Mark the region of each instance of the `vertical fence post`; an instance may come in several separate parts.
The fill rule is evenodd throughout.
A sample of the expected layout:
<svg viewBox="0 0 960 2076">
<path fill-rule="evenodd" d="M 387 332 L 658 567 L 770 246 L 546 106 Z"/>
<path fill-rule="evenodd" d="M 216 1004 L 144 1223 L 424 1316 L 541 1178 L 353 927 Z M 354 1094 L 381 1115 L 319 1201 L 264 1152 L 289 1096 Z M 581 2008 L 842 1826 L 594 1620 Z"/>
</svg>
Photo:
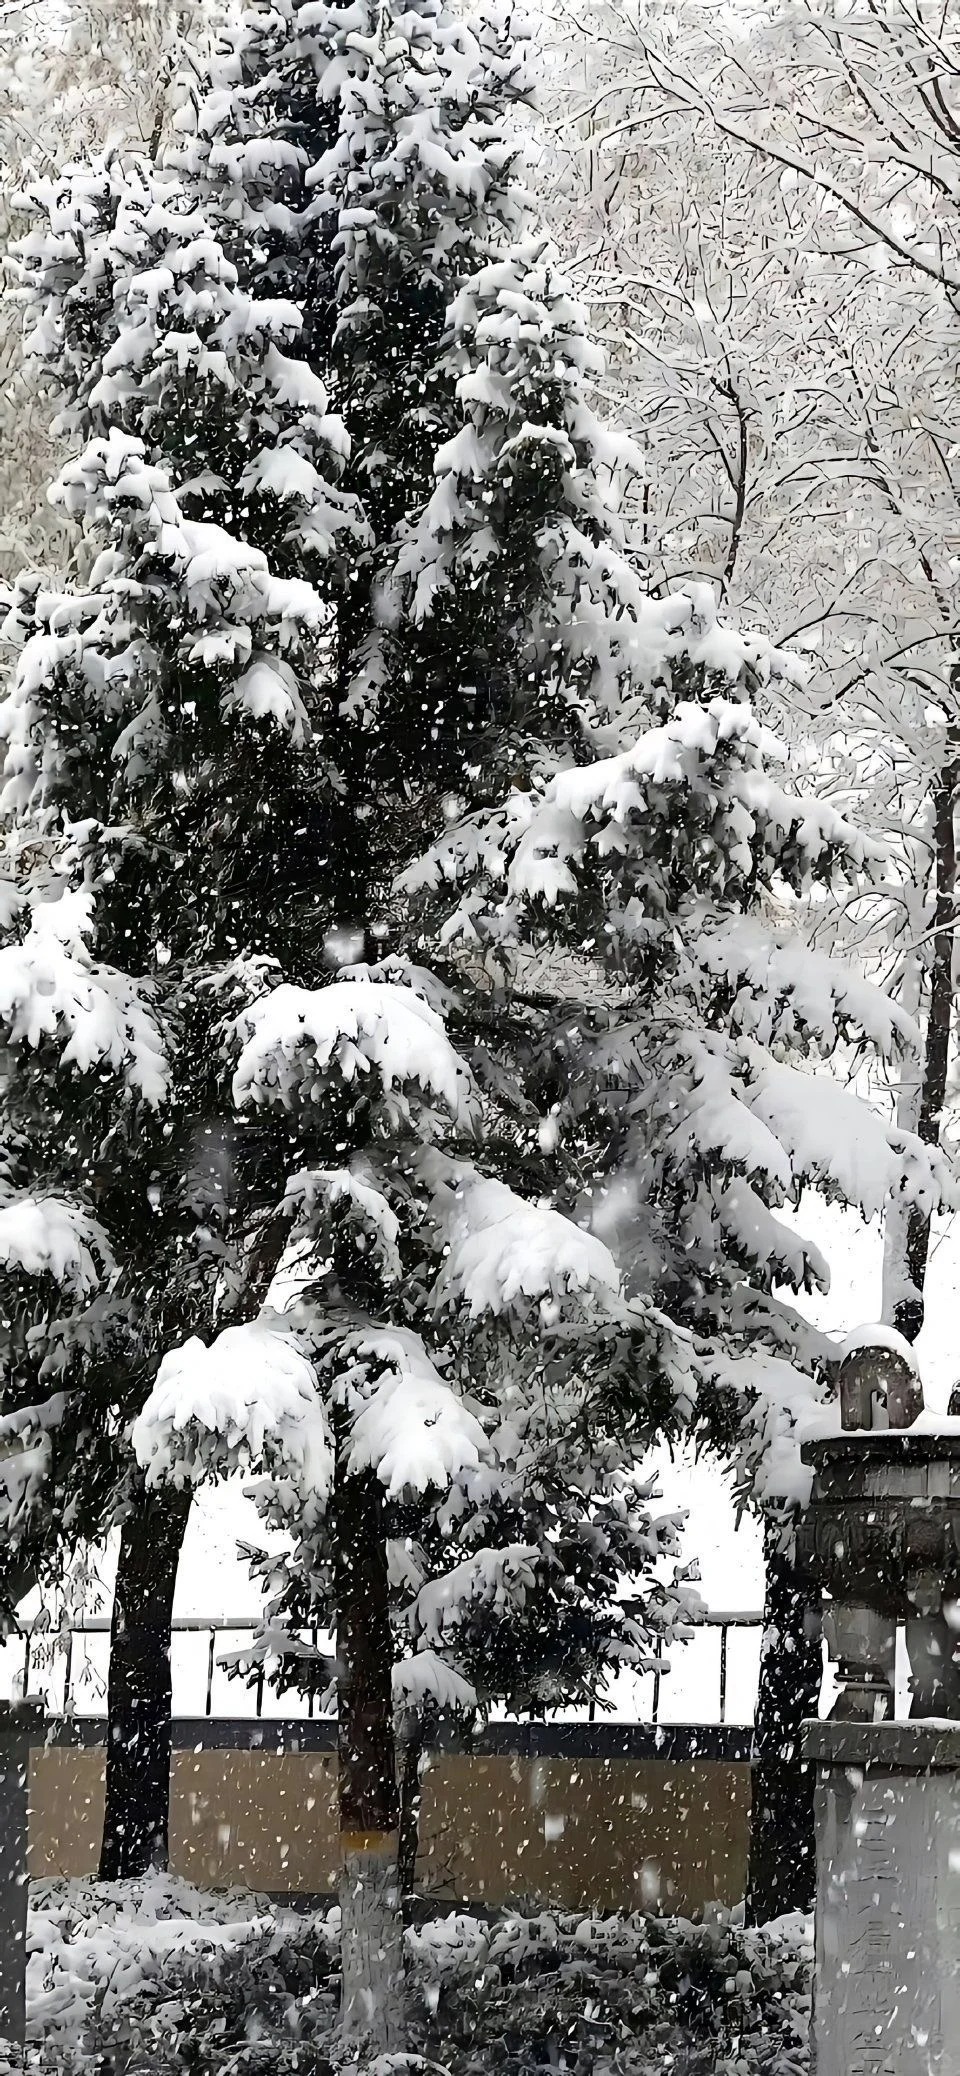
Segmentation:
<svg viewBox="0 0 960 2076">
<path fill-rule="evenodd" d="M 212 1718 L 212 1697 L 215 1660 L 216 1636 L 217 1632 L 215 1627 L 211 1626 L 209 1637 L 205 1707 L 205 1717 Z"/>
<path fill-rule="evenodd" d="M 728 1623 L 722 1623 L 720 1630 L 720 1684 L 719 1709 L 721 1725 L 726 1722 L 728 1661 L 728 1641 L 729 1627 Z"/>
</svg>

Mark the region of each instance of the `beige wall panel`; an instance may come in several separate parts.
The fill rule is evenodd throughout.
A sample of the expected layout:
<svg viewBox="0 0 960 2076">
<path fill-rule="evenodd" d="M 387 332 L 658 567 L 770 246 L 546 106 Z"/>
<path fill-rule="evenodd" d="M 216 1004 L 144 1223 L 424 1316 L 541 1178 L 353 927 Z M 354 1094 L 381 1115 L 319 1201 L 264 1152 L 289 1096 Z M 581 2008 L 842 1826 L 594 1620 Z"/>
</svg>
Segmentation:
<svg viewBox="0 0 960 2076">
<path fill-rule="evenodd" d="M 576 1908 L 694 1910 L 713 1900 L 733 1905 L 744 1893 L 750 1792 L 749 1766 L 744 1762 L 538 1759 L 463 1754 L 438 1756 L 423 1779 L 421 1879 L 423 1886 L 436 1894 L 495 1905 L 530 1900 Z M 332 1755 L 209 1749 L 174 1753 L 171 1787 L 171 1867 L 202 1887 L 235 1883 L 274 1891 L 330 1893 L 336 1878 L 336 1765 Z M 88 1875 L 96 1871 L 103 1814 L 103 1751 L 56 1746 L 31 1755 L 30 1874 Z"/>
<path fill-rule="evenodd" d="M 239 1882 L 255 1889 L 328 1893 L 335 1885 L 337 1860 L 336 1765 L 332 1755 L 207 1749 L 174 1753 L 171 1782 L 170 1860 L 173 1871 L 206 1888 Z"/>
<path fill-rule="evenodd" d="M 721 1761 L 666 1764 L 661 1762 L 536 1759 L 458 1756 L 439 1759 L 424 1780 L 421 1876 L 425 1886 L 495 1904 L 533 1898 L 578 1908 L 691 1910 L 713 1900 L 733 1904 L 743 1897 L 745 1882 L 750 1790 L 748 1764 Z"/>
<path fill-rule="evenodd" d="M 30 1762 L 28 1871 L 31 1878 L 53 1875 L 76 1877 L 94 1874 L 98 1866 L 104 1811 L 104 1755 L 102 1749 L 53 1746 L 32 1749 Z"/>
</svg>

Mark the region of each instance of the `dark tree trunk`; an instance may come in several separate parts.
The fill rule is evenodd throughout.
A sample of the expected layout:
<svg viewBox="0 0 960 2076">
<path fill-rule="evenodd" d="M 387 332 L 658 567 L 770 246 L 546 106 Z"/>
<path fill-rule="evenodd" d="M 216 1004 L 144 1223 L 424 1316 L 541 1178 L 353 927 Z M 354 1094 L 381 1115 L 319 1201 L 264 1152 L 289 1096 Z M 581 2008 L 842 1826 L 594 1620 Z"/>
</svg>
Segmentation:
<svg viewBox="0 0 960 2076">
<path fill-rule="evenodd" d="M 176 1575 L 191 1502 L 190 1491 L 146 1490 L 140 1480 L 122 1528 L 111 1629 L 106 1760 L 106 1803 L 99 1873 L 102 1880 L 126 1878 L 167 1866 L 171 1721 L 171 1626 Z"/>
<path fill-rule="evenodd" d="M 815 1888 L 814 1795 L 815 1769 L 801 1756 L 801 1724 L 817 1715 L 822 1672 L 819 1606 L 791 1554 L 783 1553 L 776 1525 L 768 1524 L 765 1535 L 766 1603 L 752 1769 L 752 1796 L 746 1913 L 749 1923 L 763 1923 L 788 1911 L 811 1908 Z"/>
<path fill-rule="evenodd" d="M 403 2029 L 402 1972 L 402 1914 L 398 1868 L 399 1799 L 392 1685 L 393 1645 L 389 1616 L 389 1584 L 382 1489 L 372 1469 L 348 1476 L 338 1467 L 334 1512 L 337 1623 L 339 1813 L 341 1861 L 342 2036 L 362 2054 L 391 2052 L 401 2046 Z"/>
<path fill-rule="evenodd" d="M 425 1739 L 420 1715 L 416 1714 L 413 1721 L 406 1728 L 400 1744 L 399 1763 L 399 1807 L 398 1874 L 401 1897 L 405 1910 L 414 1894 L 419 1846 L 419 1829 L 421 1802 L 421 1772 Z"/>
<path fill-rule="evenodd" d="M 374 1472 L 366 1471 L 340 1480 L 335 1501 L 337 1558 L 336 1567 L 340 1827 L 343 1834 L 396 1835 L 399 1814 L 392 1689 L 393 1644 L 389 1618 L 389 1590 L 381 1488 Z"/>
<path fill-rule="evenodd" d="M 953 1010 L 954 927 L 956 920 L 957 858 L 955 818 L 960 767 L 960 724 L 951 722 L 947 732 L 947 759 L 939 775 L 934 800 L 934 862 L 935 882 L 934 933 L 929 976 L 929 1000 L 922 1065 L 917 1133 L 927 1146 L 939 1145 L 948 1074 Z M 909 1342 L 916 1342 L 924 1321 L 924 1288 L 929 1251 L 931 1220 L 921 1210 L 914 1206 L 908 1213 L 901 1294 L 894 1308 L 894 1325 Z M 960 696 L 960 677 L 955 677 L 955 689 Z"/>
</svg>

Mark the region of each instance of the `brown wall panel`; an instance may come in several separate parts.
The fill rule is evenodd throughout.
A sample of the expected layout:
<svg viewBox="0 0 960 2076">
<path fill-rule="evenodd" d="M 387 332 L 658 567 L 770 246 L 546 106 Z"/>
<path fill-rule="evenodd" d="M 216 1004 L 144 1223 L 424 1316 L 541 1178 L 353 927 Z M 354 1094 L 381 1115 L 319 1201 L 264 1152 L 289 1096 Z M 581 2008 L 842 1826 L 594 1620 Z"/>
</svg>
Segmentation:
<svg viewBox="0 0 960 2076">
<path fill-rule="evenodd" d="M 749 1766 L 741 1762 L 708 1761 L 667 1764 L 658 1761 L 535 1759 L 464 1755 L 444 1757 L 431 1766 L 423 1785 L 421 1879 L 425 1887 L 494 1904 L 525 1900 L 563 1903 L 570 1908 L 691 1910 L 713 1900 L 734 1904 L 744 1893 L 749 1813 Z"/>
<path fill-rule="evenodd" d="M 430 1893 L 493 1905 L 534 1900 L 573 1908 L 694 1910 L 713 1900 L 733 1905 L 744 1893 L 750 1794 L 749 1765 L 742 1761 L 569 1758 L 445 1753 L 432 1760 L 423 1782 L 421 1882 Z M 171 1866 L 201 1887 L 235 1883 L 278 1892 L 330 1893 L 336 1869 L 336 1764 L 330 1753 L 205 1748 L 175 1751 L 171 1779 Z M 29 1873 L 79 1875 L 95 1872 L 103 1810 L 103 1748 L 56 1745 L 32 1752 Z"/>
<path fill-rule="evenodd" d="M 335 1884 L 337 1860 L 336 1761 L 324 1754 L 207 1750 L 174 1753 L 171 1777 L 170 1855 L 172 1870 L 204 1888 L 239 1882 L 255 1889 L 328 1894 Z"/>
<path fill-rule="evenodd" d="M 28 1871 L 31 1878 L 52 1875 L 76 1877 L 95 1873 L 98 1863 L 104 1811 L 104 1757 L 102 1749 L 54 1746 L 32 1749 L 30 1761 Z"/>
</svg>

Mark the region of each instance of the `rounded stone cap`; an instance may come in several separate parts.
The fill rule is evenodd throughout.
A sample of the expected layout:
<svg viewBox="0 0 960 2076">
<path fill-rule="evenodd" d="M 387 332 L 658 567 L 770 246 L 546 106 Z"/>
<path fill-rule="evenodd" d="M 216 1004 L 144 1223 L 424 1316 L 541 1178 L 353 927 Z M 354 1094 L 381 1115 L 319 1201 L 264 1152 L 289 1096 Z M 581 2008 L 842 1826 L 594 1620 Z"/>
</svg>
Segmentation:
<svg viewBox="0 0 960 2076">
<path fill-rule="evenodd" d="M 847 1430 L 902 1429 L 909 1428 L 923 1410 L 923 1393 L 915 1354 L 911 1345 L 894 1329 L 881 1325 L 860 1327 L 849 1336 L 843 1347 L 839 1374 L 842 1427 Z"/>
</svg>

